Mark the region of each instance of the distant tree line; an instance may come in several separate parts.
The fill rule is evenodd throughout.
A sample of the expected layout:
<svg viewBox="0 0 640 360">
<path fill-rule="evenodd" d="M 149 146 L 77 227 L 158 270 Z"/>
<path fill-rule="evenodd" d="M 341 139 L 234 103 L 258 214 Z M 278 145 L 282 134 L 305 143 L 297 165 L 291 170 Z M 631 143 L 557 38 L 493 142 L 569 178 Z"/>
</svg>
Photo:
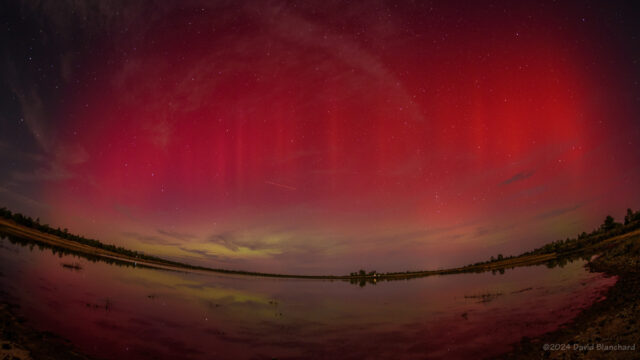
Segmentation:
<svg viewBox="0 0 640 360">
<path fill-rule="evenodd" d="M 450 274 L 464 272 L 483 272 L 487 270 L 482 266 L 501 261 L 531 255 L 541 255 L 554 253 L 566 255 L 575 254 L 575 258 L 582 258 L 580 250 L 588 246 L 596 244 L 603 240 L 632 231 L 640 228 L 640 211 L 635 212 L 628 208 L 623 223 L 618 223 L 612 216 L 608 215 L 600 226 L 589 233 L 584 232 L 573 238 L 569 238 L 552 242 L 541 247 L 518 255 L 505 256 L 501 254 L 491 256 L 490 260 L 473 263 L 461 268 L 444 271 L 413 271 L 378 273 L 374 271 L 368 272 L 362 269 L 356 272 L 350 273 L 352 284 L 363 286 L 382 281 L 416 278 L 434 273 L 445 274 Z M 547 264 L 548 267 L 565 266 L 568 262 L 572 262 L 574 258 L 564 257 L 550 260 Z M 504 269 L 492 269 L 493 273 L 504 274 Z"/>
<path fill-rule="evenodd" d="M 135 267 L 148 268 L 148 266 L 138 264 L 134 265 L 133 263 L 110 258 L 72 251 L 64 248 L 53 245 L 41 243 L 38 243 L 12 235 L 0 233 L 0 239 L 4 239 L 7 238 L 11 244 L 18 245 L 22 247 L 28 247 L 31 252 L 36 246 L 39 251 L 50 250 L 53 255 L 56 255 L 61 258 L 64 256 L 71 256 L 79 258 L 83 258 L 93 263 L 102 262 L 113 265 L 128 267 Z"/>
<path fill-rule="evenodd" d="M 198 270 L 210 271 L 219 273 L 249 275 L 254 276 L 295 278 L 318 279 L 341 279 L 345 276 L 321 275 L 295 275 L 266 273 L 238 270 L 203 267 L 172 261 L 131 250 L 122 247 L 109 244 L 104 244 L 98 240 L 86 238 L 82 236 L 70 233 L 67 228 L 60 229 L 60 227 L 53 228 L 47 224 L 41 224 L 39 218 L 34 219 L 19 213 L 14 213 L 3 206 L 0 210 L 0 217 L 14 222 L 20 225 L 27 227 L 68 240 L 87 245 L 92 247 L 106 250 L 115 253 L 124 255 L 131 258 L 156 262 L 160 264 Z M 12 243 L 17 243 L 23 246 L 29 245 L 31 250 L 36 244 L 40 249 L 45 248 L 51 249 L 54 253 L 60 256 L 71 254 L 84 257 L 94 261 L 100 260 L 109 263 L 117 263 L 105 257 L 92 255 L 39 242 L 35 239 L 23 238 L 0 232 L 1 237 L 7 236 Z M 126 263 L 123 261 L 116 261 L 119 263 Z"/>
<path fill-rule="evenodd" d="M 3 206 L 0 210 L 0 217 L 13 221 L 18 224 L 49 234 L 68 240 L 105 250 L 137 259 L 154 261 L 158 261 L 170 265 L 186 266 L 184 264 L 163 259 L 153 256 L 146 255 L 143 253 L 110 244 L 104 244 L 98 240 L 86 238 L 82 236 L 70 233 L 66 227 L 62 229 L 59 227 L 54 228 L 46 224 L 41 224 L 39 218 L 33 219 L 20 213 L 13 213 Z"/>
<path fill-rule="evenodd" d="M 371 271 L 368 272 L 362 269 L 361 268 L 358 272 L 354 272 L 350 273 L 350 276 L 357 277 L 359 276 L 360 277 L 370 276 L 371 277 L 377 274 L 377 273 L 375 270 Z"/>
<path fill-rule="evenodd" d="M 593 245 L 605 239 L 626 233 L 640 228 L 640 210 L 635 212 L 628 208 L 623 223 L 616 222 L 614 218 L 610 215 L 606 216 L 603 222 L 600 226 L 589 233 L 583 232 L 575 237 L 554 241 L 543 246 L 516 256 L 511 256 L 505 257 L 499 253 L 497 257 L 491 256 L 490 261 L 478 262 L 468 266 L 474 266 L 481 265 L 512 258 L 529 255 L 539 255 L 555 253 L 565 253 L 578 251 L 589 245 Z"/>
<path fill-rule="evenodd" d="M 343 276 L 323 275 L 294 275 L 276 274 L 212 268 L 191 265 L 159 258 L 110 244 L 104 244 L 97 240 L 69 233 L 68 229 L 53 228 L 46 224 L 41 224 L 39 218 L 33 219 L 18 213 L 14 213 L 2 206 L 0 210 L 0 217 L 7 219 L 24 226 L 65 239 L 126 256 L 131 258 L 152 261 L 173 266 L 224 273 L 272 277 L 303 278 L 337 279 L 347 280 L 354 284 L 363 286 L 381 281 L 386 281 L 415 278 L 435 274 L 450 274 L 466 272 L 482 272 L 486 270 L 482 265 L 528 255 L 539 255 L 555 253 L 565 255 L 574 254 L 579 257 L 583 248 L 596 244 L 603 240 L 632 231 L 640 228 L 640 211 L 627 210 L 623 223 L 619 223 L 611 216 L 607 216 L 600 226 L 589 233 L 583 232 L 576 237 L 552 242 L 541 247 L 516 256 L 511 255 L 506 257 L 499 253 L 496 257 L 492 256 L 488 261 L 474 263 L 461 268 L 444 270 L 392 272 L 381 273 L 361 269 L 356 272 L 352 272 L 347 279 Z M 54 246 L 44 245 L 60 256 L 77 252 Z M 10 241 L 24 246 L 29 239 L 23 239 L 13 236 L 9 236 Z M 568 259 L 556 259 L 549 263 L 548 266 L 564 266 Z M 81 254 L 85 258 L 95 261 L 101 257 Z M 503 273 L 502 269 L 493 269 L 494 273 L 498 272 Z M 43 246 L 38 242 L 38 247 Z"/>
</svg>

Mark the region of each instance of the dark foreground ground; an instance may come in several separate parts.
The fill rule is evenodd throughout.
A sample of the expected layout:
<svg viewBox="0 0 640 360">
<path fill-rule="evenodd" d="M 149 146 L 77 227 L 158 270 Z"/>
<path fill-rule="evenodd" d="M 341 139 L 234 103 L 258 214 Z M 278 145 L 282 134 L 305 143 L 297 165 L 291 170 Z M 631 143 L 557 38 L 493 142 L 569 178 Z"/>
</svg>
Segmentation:
<svg viewBox="0 0 640 360">
<path fill-rule="evenodd" d="M 75 360 L 89 359 L 90 358 L 74 351 L 73 346 L 67 341 L 51 333 L 37 331 L 28 326 L 24 319 L 16 317 L 13 311 L 16 305 L 2 303 L 0 306 L 0 360 L 15 360 L 19 359 L 52 360 L 64 359 Z"/>
<path fill-rule="evenodd" d="M 574 320 L 555 331 L 533 339 L 524 339 L 519 343 L 514 345 L 513 351 L 502 356 L 503 359 L 640 359 L 640 305 L 640 232 L 635 231 L 607 239 L 582 251 L 580 257 L 593 255 L 598 256 L 588 264 L 591 271 L 602 272 L 611 276 L 618 276 L 619 280 L 608 292 L 605 300 L 597 303 L 584 311 Z M 30 327 L 26 321 L 14 315 L 18 305 L 12 304 L 10 294 L 0 293 L 0 297 L 9 301 L 0 304 L 0 360 L 31 359 L 90 359 L 76 351 L 71 343 L 51 333 L 38 331 Z"/>
</svg>

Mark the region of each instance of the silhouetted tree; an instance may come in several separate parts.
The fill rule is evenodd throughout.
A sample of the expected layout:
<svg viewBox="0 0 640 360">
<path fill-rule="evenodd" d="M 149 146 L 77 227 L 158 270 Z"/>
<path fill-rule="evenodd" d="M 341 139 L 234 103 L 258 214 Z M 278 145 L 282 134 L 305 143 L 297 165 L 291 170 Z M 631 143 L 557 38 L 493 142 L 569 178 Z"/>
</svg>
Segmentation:
<svg viewBox="0 0 640 360">
<path fill-rule="evenodd" d="M 612 216 L 608 215 L 605 219 L 604 223 L 602 224 L 601 229 L 606 232 L 612 230 L 616 225 L 614 218 Z"/>
<path fill-rule="evenodd" d="M 624 225 L 627 225 L 632 221 L 633 217 L 633 211 L 629 208 L 628 207 L 627 212 L 624 221 Z"/>
</svg>

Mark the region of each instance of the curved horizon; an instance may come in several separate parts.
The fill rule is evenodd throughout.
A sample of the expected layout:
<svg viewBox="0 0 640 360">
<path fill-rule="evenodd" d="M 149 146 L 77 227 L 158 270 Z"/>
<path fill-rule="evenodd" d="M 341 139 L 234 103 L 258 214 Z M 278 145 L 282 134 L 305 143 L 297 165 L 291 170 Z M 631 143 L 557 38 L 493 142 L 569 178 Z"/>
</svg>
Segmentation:
<svg viewBox="0 0 640 360">
<path fill-rule="evenodd" d="M 34 242 L 54 249 L 59 248 L 84 257 L 95 257 L 112 261 L 120 261 L 131 264 L 173 270 L 204 271 L 232 275 L 329 280 L 351 280 L 370 281 L 383 280 L 388 281 L 439 275 L 444 275 L 468 272 L 503 271 L 508 268 L 544 264 L 552 261 L 584 256 L 595 252 L 595 248 L 605 239 L 609 243 L 615 239 L 619 242 L 640 232 L 640 211 L 634 212 L 629 208 L 623 223 L 617 223 L 611 216 L 607 217 L 602 225 L 589 233 L 583 232 L 575 237 L 547 243 L 544 247 L 527 251 L 517 255 L 506 255 L 500 254 L 487 260 L 450 268 L 382 272 L 362 269 L 346 275 L 322 275 L 258 272 L 247 270 L 215 268 L 170 261 L 150 254 L 139 253 L 125 248 L 117 248 L 113 245 L 102 243 L 98 240 L 85 238 L 80 235 L 44 224 L 20 213 L 14 213 L 3 207 L 0 212 L 0 237 L 8 236 L 11 241 L 21 241 Z M 75 245 L 86 244 L 88 248 L 79 247 Z"/>
</svg>

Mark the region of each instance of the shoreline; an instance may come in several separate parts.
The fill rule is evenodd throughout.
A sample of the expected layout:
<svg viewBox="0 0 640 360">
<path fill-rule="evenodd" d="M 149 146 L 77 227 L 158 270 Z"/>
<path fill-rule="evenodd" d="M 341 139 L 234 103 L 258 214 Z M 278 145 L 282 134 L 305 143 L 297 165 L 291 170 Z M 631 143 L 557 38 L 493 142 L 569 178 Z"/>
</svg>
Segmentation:
<svg viewBox="0 0 640 360">
<path fill-rule="evenodd" d="M 41 359 L 46 360 L 87 360 L 94 359 L 77 351 L 71 342 L 53 333 L 46 331 L 39 331 L 30 326 L 25 319 L 17 316 L 13 309 L 20 307 L 6 299 L 7 294 L 0 292 L 0 359 L 23 360 Z"/>
<path fill-rule="evenodd" d="M 587 266 L 590 271 L 618 277 L 618 281 L 604 294 L 606 298 L 593 304 L 579 313 L 575 318 L 552 331 L 532 339 L 524 338 L 517 343 L 511 345 L 513 349 L 495 358 L 502 359 L 612 359 L 636 359 L 640 343 L 640 296 L 640 243 L 640 230 L 634 230 L 623 234 L 606 238 L 577 252 L 528 255 L 477 265 L 441 270 L 391 274 L 380 280 L 396 280 L 438 275 L 488 271 L 543 264 L 549 264 L 563 259 L 579 257 L 589 259 Z M 10 295 L 0 291 L 0 345 L 0 358 L 4 359 L 6 354 L 12 354 L 8 359 L 62 359 L 91 359 L 85 355 L 76 352 L 73 344 L 54 334 L 37 330 L 15 315 L 14 310 L 18 305 L 12 304 Z M 57 242 L 47 237 L 32 240 L 54 248 L 58 246 L 71 251 L 129 264 L 137 260 L 104 252 L 85 246 L 69 246 L 69 240 Z M 150 267 L 180 271 L 211 272 L 230 274 L 235 273 L 202 270 L 187 267 L 183 268 L 150 262 Z M 362 277 L 340 276 L 314 276 L 310 279 L 335 280 L 361 280 Z M 600 350 L 597 345 L 610 346 L 635 346 L 634 350 Z M 309 278 L 302 275 L 266 274 L 272 277 Z M 558 344 L 558 349 L 545 350 L 544 344 Z M 25 232 L 16 227 L 13 232 L 24 236 L 35 230 Z M 6 230 L 5 221 L 0 220 L 0 230 Z M 234 275 L 257 276 L 247 272 L 241 272 Z M 145 261 L 137 261 L 142 266 Z"/>
<path fill-rule="evenodd" d="M 497 358 L 500 359 L 518 360 L 523 359 L 637 359 L 640 348 L 640 268 L 640 235 L 634 234 L 629 236 L 625 236 L 621 242 L 604 244 L 598 257 L 587 264 L 590 271 L 618 277 L 618 281 L 604 294 L 605 299 L 595 303 L 582 311 L 572 320 L 554 331 L 546 333 L 533 339 L 525 338 L 513 345 L 513 350 Z"/>
<path fill-rule="evenodd" d="M 445 275 L 476 272 L 497 271 L 523 266 L 542 264 L 565 257 L 571 257 L 592 252 L 589 247 L 578 252 L 574 252 L 521 255 L 500 260 L 446 269 L 367 274 L 363 275 L 315 275 L 293 274 L 281 274 L 257 272 L 239 270 L 217 269 L 175 262 L 161 259 L 151 260 L 133 257 L 79 243 L 75 241 L 62 238 L 33 229 L 6 219 L 0 218 L 0 232 L 30 241 L 80 254 L 137 265 L 169 270 L 179 271 L 260 277 L 323 280 L 363 281 L 370 282 L 401 280 L 437 275 Z M 613 242 L 622 237 L 640 233 L 640 229 L 628 233 L 610 238 L 599 243 L 600 244 Z"/>
</svg>

